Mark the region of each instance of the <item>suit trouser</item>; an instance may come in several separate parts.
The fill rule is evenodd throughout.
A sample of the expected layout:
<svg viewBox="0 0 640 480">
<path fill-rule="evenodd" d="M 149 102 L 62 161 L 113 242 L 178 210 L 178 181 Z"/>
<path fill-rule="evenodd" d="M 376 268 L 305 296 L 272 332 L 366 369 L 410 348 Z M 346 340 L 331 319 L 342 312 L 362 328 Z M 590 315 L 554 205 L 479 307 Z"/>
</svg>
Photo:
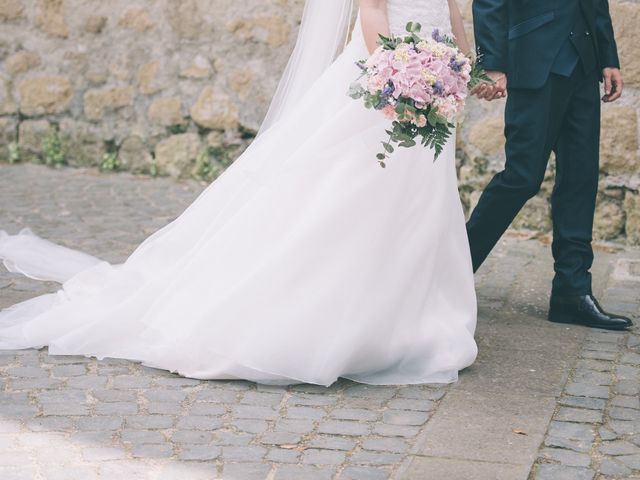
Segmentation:
<svg viewBox="0 0 640 480">
<path fill-rule="evenodd" d="M 557 169 L 554 189 L 552 194 L 553 246 L 555 277 L 553 283 L 553 292 L 562 295 L 582 295 L 591 293 L 591 275 L 589 271 L 593 263 L 592 231 L 599 176 L 600 95 L 597 68 L 586 75 L 580 63 L 570 77 L 552 74 L 541 89 L 509 89 L 505 114 L 506 162 L 504 170 L 495 175 L 482 195 L 467 224 L 474 269 L 478 269 L 525 203 L 539 192 L 551 152 L 555 152 Z"/>
</svg>

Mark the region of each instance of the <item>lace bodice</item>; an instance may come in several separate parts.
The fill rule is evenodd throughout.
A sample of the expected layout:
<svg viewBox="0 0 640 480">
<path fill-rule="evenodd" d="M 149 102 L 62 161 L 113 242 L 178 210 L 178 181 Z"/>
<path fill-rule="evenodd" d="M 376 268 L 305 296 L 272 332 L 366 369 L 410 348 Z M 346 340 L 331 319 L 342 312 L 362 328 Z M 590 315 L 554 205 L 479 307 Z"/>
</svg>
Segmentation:
<svg viewBox="0 0 640 480">
<path fill-rule="evenodd" d="M 406 24 L 410 21 L 421 23 L 423 30 L 423 34 L 430 35 L 434 29 L 439 29 L 441 33 L 451 34 L 450 13 L 447 0 L 388 0 L 388 12 L 391 32 L 395 34 L 401 34 L 405 33 Z"/>
<path fill-rule="evenodd" d="M 422 36 L 430 36 L 433 30 L 437 29 L 442 33 L 451 35 L 450 13 L 447 0 L 388 0 L 387 7 L 391 32 L 396 35 L 401 35 L 406 33 L 406 26 L 408 22 L 419 22 L 422 26 Z M 354 29 L 354 38 L 361 38 L 362 33 L 359 13 Z"/>
</svg>

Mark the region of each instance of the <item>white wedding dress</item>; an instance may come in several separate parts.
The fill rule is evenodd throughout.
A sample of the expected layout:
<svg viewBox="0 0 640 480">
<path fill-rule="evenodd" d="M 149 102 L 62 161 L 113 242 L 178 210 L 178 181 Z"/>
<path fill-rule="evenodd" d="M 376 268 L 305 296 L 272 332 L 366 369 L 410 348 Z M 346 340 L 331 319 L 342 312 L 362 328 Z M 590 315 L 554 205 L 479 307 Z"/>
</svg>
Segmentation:
<svg viewBox="0 0 640 480">
<path fill-rule="evenodd" d="M 26 231 L 13 236 L 0 232 L 0 256 L 9 270 L 37 278 L 64 282 L 62 290 L 12 306 L 0 313 L 0 349 L 18 349 L 48 346 L 50 354 L 81 355 L 130 359 L 189 377 L 204 379 L 244 379 L 269 384 L 311 383 L 330 386 L 339 376 L 368 384 L 448 383 L 456 380 L 459 371 L 474 362 L 478 350 L 474 340 L 477 310 L 471 261 L 455 170 L 455 138 L 434 164 L 433 153 L 426 148 L 398 149 L 382 170 L 375 158 L 388 123 L 380 112 L 367 110 L 345 93 L 360 72 L 353 63 L 368 56 L 358 23 L 344 52 L 309 90 L 295 108 L 267 131 L 177 219 L 145 240 L 122 265 L 112 265 L 49 243 Z M 435 28 L 451 32 L 447 0 L 388 0 L 391 31 L 401 34 L 407 21 L 420 21 L 427 34 Z"/>
</svg>

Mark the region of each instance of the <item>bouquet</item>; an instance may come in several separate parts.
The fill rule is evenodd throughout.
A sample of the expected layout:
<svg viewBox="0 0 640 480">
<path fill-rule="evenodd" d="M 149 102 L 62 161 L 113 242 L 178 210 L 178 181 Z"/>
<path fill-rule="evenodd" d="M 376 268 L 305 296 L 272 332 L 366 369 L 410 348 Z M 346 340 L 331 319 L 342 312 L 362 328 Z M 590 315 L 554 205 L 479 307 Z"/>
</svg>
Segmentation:
<svg viewBox="0 0 640 480">
<path fill-rule="evenodd" d="M 389 140 L 381 142 L 385 150 L 376 156 L 382 168 L 386 166 L 385 162 L 394 151 L 394 144 L 408 148 L 417 145 L 416 138 L 420 137 L 422 146 L 433 148 L 437 159 L 455 128 L 455 121 L 464 108 L 469 90 L 482 82 L 492 82 L 484 71 L 457 48 L 453 39 L 434 31 L 431 38 L 420 38 L 421 24 L 410 22 L 406 28 L 408 35 L 404 37 L 380 37 L 380 45 L 369 59 L 356 62 L 363 74 L 349 88 L 349 96 L 355 99 L 364 99 L 365 107 L 379 110 L 393 123 L 387 132 Z"/>
</svg>

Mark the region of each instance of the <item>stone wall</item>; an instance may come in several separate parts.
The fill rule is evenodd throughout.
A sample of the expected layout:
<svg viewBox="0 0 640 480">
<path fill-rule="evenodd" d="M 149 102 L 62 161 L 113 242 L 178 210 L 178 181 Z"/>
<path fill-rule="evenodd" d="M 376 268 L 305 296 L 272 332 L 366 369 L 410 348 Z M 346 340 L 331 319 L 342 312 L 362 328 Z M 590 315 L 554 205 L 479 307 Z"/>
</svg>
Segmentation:
<svg viewBox="0 0 640 480">
<path fill-rule="evenodd" d="M 0 157 L 27 160 L 33 159 L 76 166 L 97 166 L 180 177 L 200 176 L 211 179 L 240 152 L 257 130 L 295 40 L 304 0 L 113 0 L 106 2 L 95 0 L 0 0 Z"/>
<path fill-rule="evenodd" d="M 110 0 L 0 0 L 0 160 L 45 162 L 54 165 L 89 166 L 177 177 L 215 178 L 251 141 L 260 123 L 295 40 L 304 0 Z M 640 32 L 640 0 L 610 0 L 627 87 L 623 100 L 604 108 L 601 187 L 595 232 L 596 238 L 640 244 L 640 177 L 638 136 L 640 104 Z M 483 187 L 504 162 L 502 130 L 504 102 L 482 102 L 471 100 L 459 137 L 459 166 L 462 198 L 467 210 L 475 204 Z M 532 200 L 516 221 L 517 228 L 546 232 L 550 231 L 549 198 L 554 172 L 552 161 L 542 193 Z M 471 33 L 470 0 L 459 0 Z"/>
</svg>

